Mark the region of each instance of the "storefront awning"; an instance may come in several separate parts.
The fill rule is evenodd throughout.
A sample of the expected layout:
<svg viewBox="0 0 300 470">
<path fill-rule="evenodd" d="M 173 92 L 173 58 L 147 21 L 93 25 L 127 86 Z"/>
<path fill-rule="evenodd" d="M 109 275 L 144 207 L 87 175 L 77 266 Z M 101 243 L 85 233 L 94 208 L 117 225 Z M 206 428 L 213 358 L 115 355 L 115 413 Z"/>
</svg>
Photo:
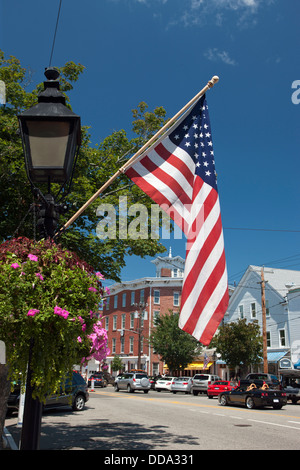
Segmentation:
<svg viewBox="0 0 300 470">
<path fill-rule="evenodd" d="M 204 367 L 204 362 L 194 362 L 194 363 L 187 364 L 189 365 L 184 369 L 187 370 L 205 370 L 210 368 L 213 363 L 214 362 L 209 362 L 205 368 Z"/>
<path fill-rule="evenodd" d="M 268 352 L 267 355 L 267 361 L 271 363 L 277 363 L 280 359 L 286 355 L 286 351 L 282 351 L 284 352 Z"/>
</svg>

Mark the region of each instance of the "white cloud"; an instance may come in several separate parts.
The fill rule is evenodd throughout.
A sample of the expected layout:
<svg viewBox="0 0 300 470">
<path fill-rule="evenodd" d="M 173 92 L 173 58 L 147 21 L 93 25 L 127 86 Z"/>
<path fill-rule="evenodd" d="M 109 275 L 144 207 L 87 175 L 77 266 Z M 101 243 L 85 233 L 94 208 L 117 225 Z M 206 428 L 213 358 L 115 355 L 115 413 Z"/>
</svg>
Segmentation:
<svg viewBox="0 0 300 470">
<path fill-rule="evenodd" d="M 229 65 L 236 65 L 237 63 L 236 61 L 229 56 L 228 52 L 224 50 L 222 51 L 216 48 L 210 48 L 206 53 L 205 51 L 204 55 L 208 60 L 213 61 L 221 61 L 226 64 Z"/>
</svg>

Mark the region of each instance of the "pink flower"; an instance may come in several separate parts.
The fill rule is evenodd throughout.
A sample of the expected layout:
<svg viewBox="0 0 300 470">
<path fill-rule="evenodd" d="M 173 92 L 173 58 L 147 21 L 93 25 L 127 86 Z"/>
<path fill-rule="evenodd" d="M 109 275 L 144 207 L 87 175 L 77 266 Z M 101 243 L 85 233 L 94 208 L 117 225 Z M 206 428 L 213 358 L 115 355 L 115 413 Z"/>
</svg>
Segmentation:
<svg viewBox="0 0 300 470">
<path fill-rule="evenodd" d="M 77 340 L 80 344 L 82 341 L 81 337 L 79 336 L 78 335 Z"/>
<path fill-rule="evenodd" d="M 94 287 L 89 287 L 89 289 L 88 290 L 93 292 L 97 292 L 97 289 Z"/>
<path fill-rule="evenodd" d="M 34 254 L 29 254 L 28 257 L 31 261 L 38 261 L 38 260 L 37 256 L 33 255 Z"/>
<path fill-rule="evenodd" d="M 14 269 L 20 268 L 21 267 L 18 263 L 14 263 L 10 265 L 12 266 L 11 267 Z"/>
<path fill-rule="evenodd" d="M 30 309 L 27 314 L 27 316 L 36 316 L 34 315 L 40 312 L 38 309 Z"/>
<path fill-rule="evenodd" d="M 68 311 L 63 309 L 58 306 L 55 306 L 54 309 L 54 314 L 59 315 L 57 316 L 61 316 L 65 319 L 67 319 L 69 315 L 69 312 Z"/>
<path fill-rule="evenodd" d="M 96 277 L 100 279 L 104 279 L 104 277 L 99 271 L 95 273 Z"/>
<path fill-rule="evenodd" d="M 44 280 L 43 276 L 39 273 L 34 274 L 41 280 L 43 281 Z"/>
</svg>

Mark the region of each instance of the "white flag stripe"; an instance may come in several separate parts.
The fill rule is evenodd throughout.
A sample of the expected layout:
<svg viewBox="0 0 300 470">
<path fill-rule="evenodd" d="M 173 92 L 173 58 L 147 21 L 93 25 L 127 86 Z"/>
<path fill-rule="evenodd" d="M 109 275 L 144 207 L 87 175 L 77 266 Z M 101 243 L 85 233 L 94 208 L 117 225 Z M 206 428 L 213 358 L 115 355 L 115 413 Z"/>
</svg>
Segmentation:
<svg viewBox="0 0 300 470">
<path fill-rule="evenodd" d="M 212 190 L 211 186 L 210 186 L 205 183 L 204 182 L 201 188 L 201 189 L 197 195 L 193 200 L 193 203 L 190 210 L 190 224 L 194 224 L 193 223 L 201 210 L 202 209 L 204 209 L 204 204 L 207 198 Z"/>
<path fill-rule="evenodd" d="M 188 273 L 192 268 L 195 261 L 195 254 L 200 252 L 205 242 L 211 231 L 214 227 L 220 215 L 219 204 L 216 202 L 214 206 L 207 217 L 198 233 L 197 237 L 193 243 L 191 244 L 189 252 L 187 253 L 185 267 L 185 273 Z"/>
<path fill-rule="evenodd" d="M 172 142 L 168 137 L 163 143 L 163 144 L 167 151 L 174 155 L 189 167 L 192 174 L 196 173 L 195 172 L 195 164 L 194 162 L 188 153 L 184 150 L 172 143 Z"/>
</svg>

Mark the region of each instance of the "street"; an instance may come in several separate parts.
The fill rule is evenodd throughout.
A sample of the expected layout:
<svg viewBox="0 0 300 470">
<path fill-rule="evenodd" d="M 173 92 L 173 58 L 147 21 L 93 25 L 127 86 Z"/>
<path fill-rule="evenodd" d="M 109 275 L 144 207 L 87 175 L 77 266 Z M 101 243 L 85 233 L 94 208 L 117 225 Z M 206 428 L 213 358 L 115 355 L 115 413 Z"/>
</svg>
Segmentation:
<svg viewBox="0 0 300 470">
<path fill-rule="evenodd" d="M 90 398 L 84 411 L 75 413 L 68 408 L 46 410 L 43 414 L 40 450 L 93 450 L 118 451 L 176 451 L 193 453 L 203 450 L 300 450 L 300 406 L 289 403 L 279 411 L 271 408 L 249 410 L 241 407 L 220 406 L 217 399 L 209 400 L 206 395 L 193 396 L 179 393 L 175 395 L 168 392 L 159 392 L 152 390 L 147 394 L 141 392 L 129 393 L 120 391 L 117 394 L 111 386 L 90 392 Z M 20 432 L 16 426 L 17 414 L 6 420 L 6 426 L 17 444 Z"/>
</svg>

